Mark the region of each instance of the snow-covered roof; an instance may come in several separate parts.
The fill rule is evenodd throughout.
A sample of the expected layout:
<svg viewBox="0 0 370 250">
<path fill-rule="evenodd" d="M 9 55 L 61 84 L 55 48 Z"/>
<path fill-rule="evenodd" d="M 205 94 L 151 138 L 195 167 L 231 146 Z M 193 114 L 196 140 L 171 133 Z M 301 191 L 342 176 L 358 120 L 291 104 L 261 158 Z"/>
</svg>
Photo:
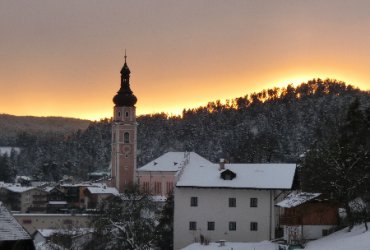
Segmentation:
<svg viewBox="0 0 370 250">
<path fill-rule="evenodd" d="M 289 208 L 296 207 L 313 199 L 318 197 L 322 193 L 313 193 L 302 192 L 298 193 L 293 193 L 288 195 L 285 199 L 275 205 L 277 206 L 285 208 Z"/>
<path fill-rule="evenodd" d="M 119 193 L 117 189 L 113 187 L 87 187 L 87 190 L 92 194 L 106 194 L 119 195 Z"/>
<path fill-rule="evenodd" d="M 178 187 L 199 187 L 212 188 L 212 187 L 258 189 L 291 189 L 294 177 L 296 166 L 295 164 L 225 164 L 225 169 L 228 169 L 236 174 L 235 178 L 228 180 L 222 179 L 220 175 L 224 170 L 220 171 L 219 168 L 219 164 L 205 164 L 195 161 L 190 160 L 190 162 L 184 169 L 182 175 L 176 185 Z"/>
<path fill-rule="evenodd" d="M 32 238 L 30 236 L 17 221 L 10 213 L 0 201 L 0 242 L 2 241 L 17 240 L 27 240 Z"/>
<path fill-rule="evenodd" d="M 53 235 L 59 233 L 57 234 L 71 235 L 75 236 L 76 235 L 80 235 L 88 233 L 93 233 L 95 229 L 91 228 L 79 228 L 77 229 L 70 229 L 72 230 L 66 229 L 38 229 L 37 232 L 45 238 L 51 237 Z"/>
<path fill-rule="evenodd" d="M 64 205 L 69 204 L 65 201 L 49 201 L 48 204 L 53 205 Z"/>
<path fill-rule="evenodd" d="M 139 168 L 138 167 L 138 171 L 163 171 L 176 172 L 181 169 L 184 164 L 185 160 L 186 162 L 187 155 L 189 155 L 190 159 L 199 163 L 200 164 L 207 164 L 211 163 L 211 162 L 194 152 L 168 152 L 143 166 Z"/>
<path fill-rule="evenodd" d="M 10 191 L 13 192 L 18 193 L 22 193 L 36 188 L 32 187 L 28 187 L 20 186 L 13 185 L 11 186 L 7 186 L 3 187 Z"/>
<path fill-rule="evenodd" d="M 10 155 L 12 150 L 14 150 L 18 155 L 20 151 L 20 148 L 18 147 L 0 147 L 0 155 L 4 155 L 5 154 Z"/>
</svg>

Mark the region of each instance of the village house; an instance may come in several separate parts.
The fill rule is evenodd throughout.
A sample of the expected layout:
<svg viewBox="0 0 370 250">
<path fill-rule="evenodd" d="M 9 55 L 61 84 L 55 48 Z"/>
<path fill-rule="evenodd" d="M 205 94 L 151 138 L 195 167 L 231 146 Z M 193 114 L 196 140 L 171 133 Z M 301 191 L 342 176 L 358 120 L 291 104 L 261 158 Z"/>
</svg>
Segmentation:
<svg viewBox="0 0 370 250">
<path fill-rule="evenodd" d="M 199 162 L 190 158 L 187 164 L 183 167 L 175 188 L 174 231 L 174 249 L 180 249 L 196 241 L 217 241 L 222 240 L 234 242 L 253 242 L 274 239 L 274 230 L 277 226 L 275 201 L 281 192 L 292 188 L 296 168 L 296 164 L 226 164 L 222 161 L 218 164 Z"/>
<path fill-rule="evenodd" d="M 117 189 L 113 187 L 108 187 L 104 186 L 96 187 L 87 187 L 85 190 L 85 208 L 88 209 L 96 209 L 98 205 L 99 204 L 105 200 L 111 197 L 118 196 L 119 194 Z"/>
<path fill-rule="evenodd" d="M 67 203 L 65 194 L 61 190 L 56 187 L 45 187 L 44 190 L 48 193 L 47 198 L 48 196 L 47 213 L 59 213 L 67 211 L 68 207 L 68 203 Z"/>
<path fill-rule="evenodd" d="M 304 243 L 305 241 L 317 239 L 327 235 L 337 227 L 339 223 L 339 214 L 338 216 L 339 202 L 324 198 L 320 193 L 312 193 L 298 192 L 300 193 L 293 192 L 275 206 L 282 208 L 281 214 L 279 220 L 280 225 L 283 226 L 284 234 L 284 239 L 288 244 Z"/>
<path fill-rule="evenodd" d="M 32 187 L 24 187 L 16 185 L 10 184 L 12 185 L 7 185 L 0 187 L 0 199 L 11 211 L 15 211 L 23 213 L 28 212 L 41 213 L 46 212 L 47 206 L 47 192 L 41 189 Z"/>
<path fill-rule="evenodd" d="M 189 157 L 195 161 L 206 164 L 212 163 L 194 152 L 168 152 L 153 160 L 145 165 L 141 167 L 137 170 L 137 174 L 140 190 L 148 194 L 156 196 L 161 196 L 166 197 L 173 192 L 174 185 L 176 184 L 178 171 L 180 171 Z"/>
</svg>

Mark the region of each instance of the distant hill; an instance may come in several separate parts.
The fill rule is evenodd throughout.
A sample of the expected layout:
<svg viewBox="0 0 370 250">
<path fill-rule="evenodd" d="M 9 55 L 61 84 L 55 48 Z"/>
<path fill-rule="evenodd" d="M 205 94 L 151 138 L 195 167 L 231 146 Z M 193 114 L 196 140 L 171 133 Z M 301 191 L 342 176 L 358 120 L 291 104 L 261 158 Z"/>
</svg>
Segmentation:
<svg viewBox="0 0 370 250">
<path fill-rule="evenodd" d="M 55 117 L 45 117 L 23 116 L 17 116 L 6 114 L 0 114 L 0 145 L 9 145 L 13 144 L 17 134 L 24 132 L 32 134 L 48 133 L 61 134 L 68 134 L 74 132 L 78 130 L 85 130 L 89 125 L 91 121 L 73 118 Z"/>
</svg>

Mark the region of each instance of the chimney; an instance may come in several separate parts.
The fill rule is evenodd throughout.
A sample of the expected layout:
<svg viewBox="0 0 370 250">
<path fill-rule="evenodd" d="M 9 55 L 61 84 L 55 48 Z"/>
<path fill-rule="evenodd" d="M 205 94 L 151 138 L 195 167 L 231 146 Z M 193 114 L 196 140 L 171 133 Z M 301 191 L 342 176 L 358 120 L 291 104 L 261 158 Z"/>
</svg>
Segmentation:
<svg viewBox="0 0 370 250">
<path fill-rule="evenodd" d="M 222 158 L 220 158 L 219 165 L 219 170 L 224 170 L 225 168 L 225 160 Z"/>
</svg>

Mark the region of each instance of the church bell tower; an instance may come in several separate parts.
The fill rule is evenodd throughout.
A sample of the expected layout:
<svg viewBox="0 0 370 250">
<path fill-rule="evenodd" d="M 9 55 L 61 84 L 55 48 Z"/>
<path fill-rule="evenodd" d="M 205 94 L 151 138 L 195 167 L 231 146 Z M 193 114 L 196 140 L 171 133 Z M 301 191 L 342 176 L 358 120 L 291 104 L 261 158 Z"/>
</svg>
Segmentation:
<svg viewBox="0 0 370 250">
<path fill-rule="evenodd" d="M 136 105 L 137 100 L 130 87 L 130 70 L 126 61 L 127 57 L 125 52 L 125 62 L 120 72 L 121 74 L 121 85 L 119 90 L 113 99 L 114 105 L 115 103 L 112 124 L 112 152 L 111 161 L 112 165 L 111 170 L 112 182 L 112 186 L 117 188 L 120 193 L 122 193 L 133 186 L 136 182 L 136 164 L 137 142 L 137 133 L 136 110 L 135 103 Z"/>
</svg>

